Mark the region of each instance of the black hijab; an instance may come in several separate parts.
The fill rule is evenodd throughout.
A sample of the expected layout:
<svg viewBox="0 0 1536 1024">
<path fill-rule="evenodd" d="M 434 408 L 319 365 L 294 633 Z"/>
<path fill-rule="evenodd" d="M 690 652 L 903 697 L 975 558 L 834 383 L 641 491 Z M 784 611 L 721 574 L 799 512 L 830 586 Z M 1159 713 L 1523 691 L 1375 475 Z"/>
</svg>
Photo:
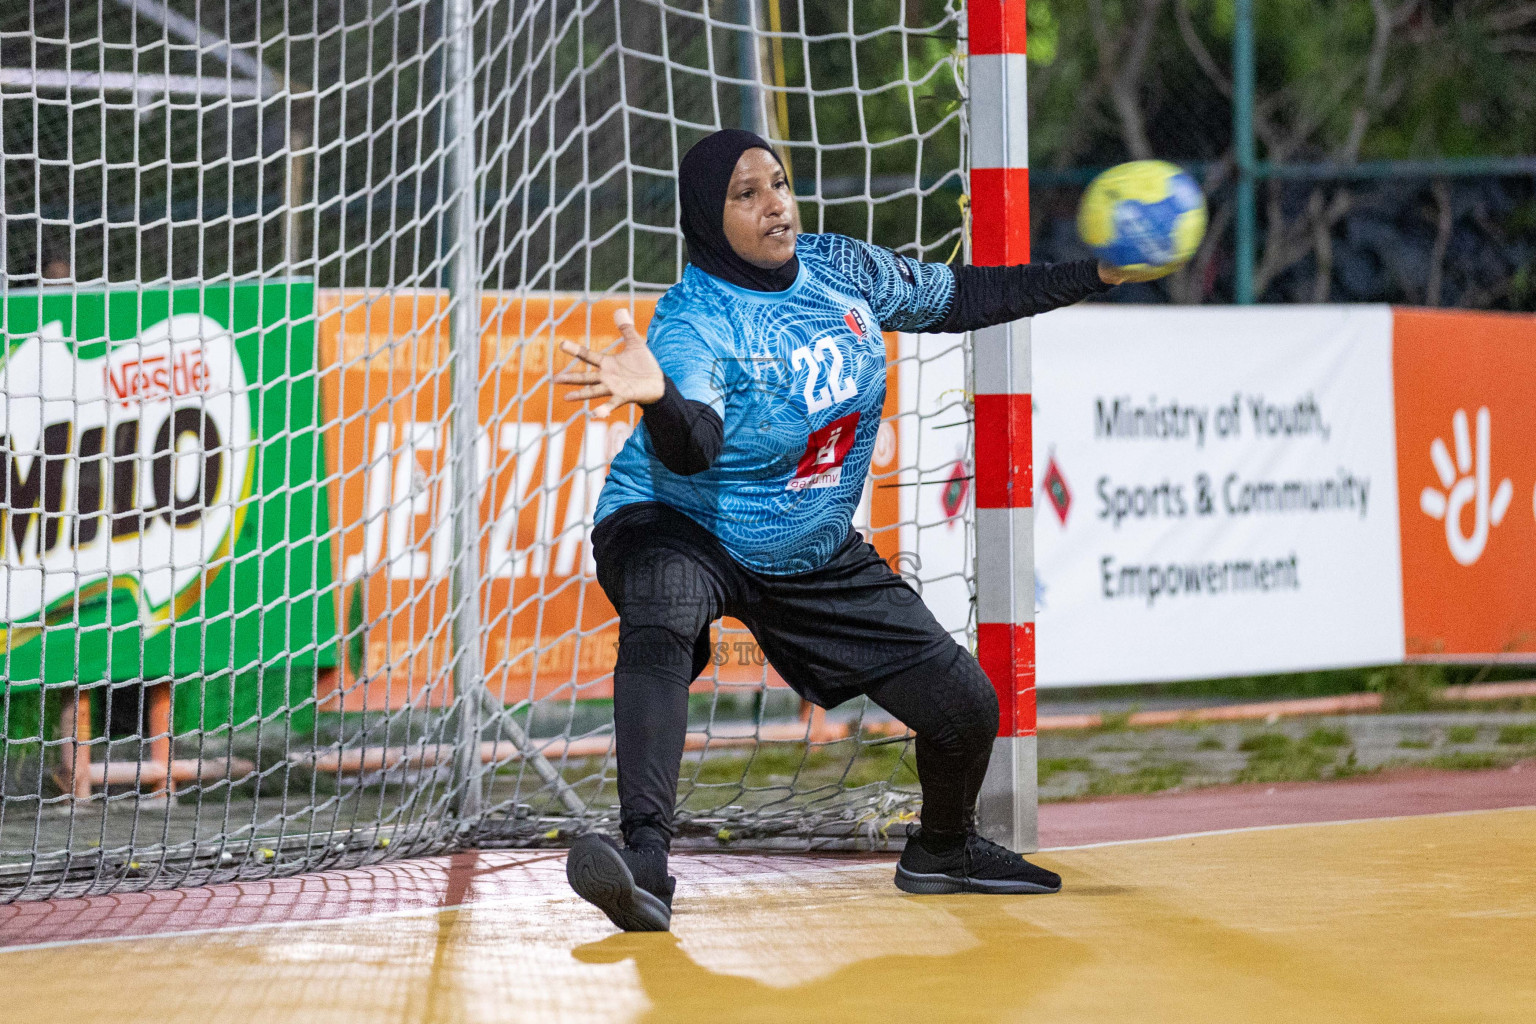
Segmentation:
<svg viewBox="0 0 1536 1024">
<path fill-rule="evenodd" d="M 766 269 L 752 265 L 735 252 L 724 234 L 723 213 L 730 179 L 739 158 L 747 150 L 760 147 L 779 159 L 769 143 L 754 133 L 739 129 L 724 129 L 709 135 L 693 146 L 682 159 L 678 176 L 682 229 L 687 245 L 688 260 L 706 272 L 739 287 L 766 292 L 781 291 L 791 287 L 798 274 L 798 258 L 794 256 L 778 268 Z"/>
</svg>

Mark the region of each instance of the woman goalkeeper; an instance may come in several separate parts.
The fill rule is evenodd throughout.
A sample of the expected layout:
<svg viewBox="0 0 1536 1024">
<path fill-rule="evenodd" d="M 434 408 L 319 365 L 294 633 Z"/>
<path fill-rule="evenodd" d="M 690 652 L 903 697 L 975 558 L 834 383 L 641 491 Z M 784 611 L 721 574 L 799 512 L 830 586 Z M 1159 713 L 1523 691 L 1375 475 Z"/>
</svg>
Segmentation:
<svg viewBox="0 0 1536 1024">
<path fill-rule="evenodd" d="M 962 333 L 1078 302 L 1120 280 L 1097 262 L 986 268 L 923 263 L 842 236 L 801 234 L 787 176 L 767 141 L 731 128 L 708 136 L 686 153 L 679 172 L 681 219 L 690 265 L 657 305 L 646 344 L 623 311 L 615 316 L 624 342 L 608 354 L 563 342 L 579 363 L 555 381 L 580 386 L 572 400 L 601 399 L 600 416 L 633 401 L 643 408 L 641 423 L 614 459 L 598 503 L 593 540 L 598 580 L 620 617 L 613 700 L 623 847 L 598 834 L 580 836 L 570 850 L 566 871 L 574 890 L 625 930 L 667 930 L 675 881 L 666 873 L 691 682 L 711 659 L 710 624 L 724 614 L 748 626 L 775 670 L 804 698 L 827 708 L 863 693 L 913 730 L 923 799 L 920 824 L 900 857 L 895 884 L 907 892 L 1049 893 L 1060 890 L 1060 877 L 977 835 L 972 816 L 998 727 L 997 696 L 974 658 L 948 635 L 919 598 L 850 525 L 868 470 L 885 396 L 886 359 L 881 330 Z"/>
</svg>

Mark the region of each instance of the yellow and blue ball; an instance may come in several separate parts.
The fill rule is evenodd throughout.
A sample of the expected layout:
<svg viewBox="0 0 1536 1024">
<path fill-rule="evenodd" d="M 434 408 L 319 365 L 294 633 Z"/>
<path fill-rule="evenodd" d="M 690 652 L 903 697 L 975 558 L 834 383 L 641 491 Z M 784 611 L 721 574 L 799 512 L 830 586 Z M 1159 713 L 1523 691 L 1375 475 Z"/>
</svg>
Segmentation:
<svg viewBox="0 0 1536 1024">
<path fill-rule="evenodd" d="M 1207 219 L 1204 197 L 1192 177 L 1174 164 L 1156 160 L 1139 160 L 1118 165 L 1102 172 L 1090 183 L 1082 199 L 1078 217 L 1079 234 L 1103 262 L 1121 268 L 1132 281 L 1151 281 L 1176 271 L 1192 257 L 1204 236 Z"/>
</svg>

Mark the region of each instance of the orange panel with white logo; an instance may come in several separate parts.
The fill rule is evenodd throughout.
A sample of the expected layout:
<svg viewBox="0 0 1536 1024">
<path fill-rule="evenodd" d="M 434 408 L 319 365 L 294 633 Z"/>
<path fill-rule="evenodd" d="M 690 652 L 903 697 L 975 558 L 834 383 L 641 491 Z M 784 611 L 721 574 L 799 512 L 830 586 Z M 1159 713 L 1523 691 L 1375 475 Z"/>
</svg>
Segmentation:
<svg viewBox="0 0 1536 1024">
<path fill-rule="evenodd" d="M 1398 453 L 1405 641 L 1409 658 L 1518 655 L 1536 652 L 1536 411 L 1536 318 L 1493 314 L 1395 309 L 1393 363 Z"/>
<path fill-rule="evenodd" d="M 452 558 L 449 337 L 442 293 L 420 292 L 373 298 L 329 291 L 318 296 L 323 408 L 334 520 L 345 667 L 335 690 L 321 695 L 328 709 L 376 710 L 412 702 L 439 706 L 450 699 L 448 574 Z M 611 317 L 623 300 L 518 299 L 488 294 L 482 301 L 480 435 L 476 448 L 482 569 L 486 580 L 480 618 L 488 638 L 484 659 L 490 691 L 508 703 L 572 692 L 579 698 L 609 697 L 617 626 L 616 615 L 595 580 L 588 528 L 609 461 L 631 433 L 634 409 L 621 410 L 608 420 L 591 418 L 550 385 L 550 375 L 569 360 L 555 346 L 567 338 L 604 348 L 618 339 Z M 863 513 L 883 554 L 895 556 L 897 499 L 895 490 L 875 488 Z M 719 679 L 746 682 L 763 678 L 759 653 L 734 640 L 716 646 Z M 637 329 L 644 333 L 656 304 L 653 296 L 634 302 Z M 888 390 L 886 416 L 894 412 L 896 387 Z"/>
</svg>

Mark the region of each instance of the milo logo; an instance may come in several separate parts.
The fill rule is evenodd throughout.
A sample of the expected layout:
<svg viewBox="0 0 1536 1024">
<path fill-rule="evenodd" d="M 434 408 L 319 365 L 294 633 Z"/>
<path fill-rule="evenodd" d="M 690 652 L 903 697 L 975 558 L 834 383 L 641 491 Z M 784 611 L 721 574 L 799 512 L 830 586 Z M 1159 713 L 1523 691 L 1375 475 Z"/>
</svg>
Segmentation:
<svg viewBox="0 0 1536 1024">
<path fill-rule="evenodd" d="M 78 343 L 66 336 L 61 322 L 46 322 L 36 333 L 12 338 L 0 364 L 0 635 L 8 648 L 33 637 L 38 620 L 71 620 L 78 606 L 131 594 L 141 623 L 170 622 L 181 599 L 194 598 L 205 578 L 226 560 L 239 525 L 239 501 L 248 490 L 253 441 L 248 383 L 230 331 L 202 313 L 183 313 L 149 326 L 127 341 Z"/>
</svg>

